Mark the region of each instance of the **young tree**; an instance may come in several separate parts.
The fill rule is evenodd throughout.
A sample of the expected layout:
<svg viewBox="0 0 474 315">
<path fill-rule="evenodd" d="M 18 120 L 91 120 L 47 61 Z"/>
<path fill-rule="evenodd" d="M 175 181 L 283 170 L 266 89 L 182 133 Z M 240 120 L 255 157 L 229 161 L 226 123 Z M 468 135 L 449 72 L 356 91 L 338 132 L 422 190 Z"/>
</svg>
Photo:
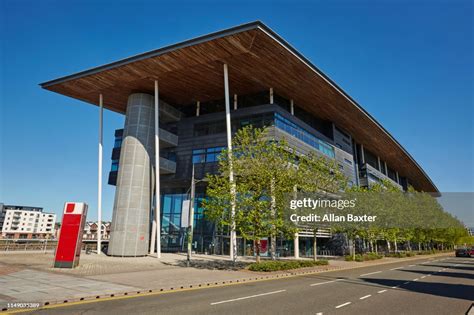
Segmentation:
<svg viewBox="0 0 474 315">
<path fill-rule="evenodd" d="M 285 141 L 276 141 L 269 139 L 265 130 L 248 126 L 238 131 L 233 139 L 232 158 L 236 192 L 235 213 L 235 223 L 237 231 L 246 239 L 253 240 L 255 244 L 257 262 L 260 262 L 260 242 L 263 237 L 271 236 L 271 248 L 272 258 L 275 258 L 276 246 L 276 236 L 280 233 L 291 235 L 292 229 L 283 218 L 283 210 L 285 206 L 285 194 L 292 192 L 296 176 L 296 157 L 293 150 L 289 148 Z M 231 225 L 230 214 L 230 186 L 228 178 L 229 169 L 228 152 L 223 152 L 219 159 L 219 175 L 208 175 L 208 184 L 207 193 L 208 197 L 204 202 L 205 213 L 207 217 L 221 225 L 227 226 Z"/>
</svg>

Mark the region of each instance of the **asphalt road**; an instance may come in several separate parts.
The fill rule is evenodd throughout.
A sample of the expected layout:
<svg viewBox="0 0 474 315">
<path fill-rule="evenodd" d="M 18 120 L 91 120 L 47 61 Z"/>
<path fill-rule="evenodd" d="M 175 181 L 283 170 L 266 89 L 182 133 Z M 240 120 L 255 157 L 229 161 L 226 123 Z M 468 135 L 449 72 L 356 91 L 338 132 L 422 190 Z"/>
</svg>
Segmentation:
<svg viewBox="0 0 474 315">
<path fill-rule="evenodd" d="M 422 259 L 375 266 L 274 280 L 179 292 L 87 303 L 33 311 L 32 314 L 213 314 L 356 314 L 414 314 L 418 315 L 427 314 L 465 314 L 474 300 L 474 258 L 441 257 L 441 258 Z"/>
</svg>

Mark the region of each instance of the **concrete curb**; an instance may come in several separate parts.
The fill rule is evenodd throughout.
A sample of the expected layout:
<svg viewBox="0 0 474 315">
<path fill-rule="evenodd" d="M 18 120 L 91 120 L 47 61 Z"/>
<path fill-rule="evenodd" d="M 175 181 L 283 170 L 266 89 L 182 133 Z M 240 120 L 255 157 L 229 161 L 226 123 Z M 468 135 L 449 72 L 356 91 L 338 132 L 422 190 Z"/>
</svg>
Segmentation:
<svg viewBox="0 0 474 315">
<path fill-rule="evenodd" d="M 208 282 L 191 285 L 182 285 L 168 288 L 146 289 L 140 290 L 82 297 L 63 300 L 53 300 L 45 302 L 39 308 L 23 309 L 13 309 L 3 308 L 0 312 L 7 314 L 11 314 L 31 311 L 41 309 L 52 308 L 70 305 L 86 303 L 92 303 L 96 301 L 101 301 L 114 299 L 129 298 L 139 296 L 157 295 L 162 294 L 184 291 L 196 290 L 205 288 L 220 287 L 239 284 L 296 277 L 305 275 L 332 272 L 336 271 L 356 269 L 366 267 L 382 265 L 406 261 L 422 260 L 421 259 L 449 256 L 449 252 L 430 255 L 418 255 L 413 257 L 399 258 L 394 258 L 397 260 L 385 261 L 379 261 L 375 260 L 368 264 L 363 264 L 347 267 L 328 267 L 317 270 L 307 270 L 302 269 L 290 272 L 280 273 L 276 272 L 268 273 L 255 273 L 255 276 L 247 278 L 213 282 Z"/>
</svg>

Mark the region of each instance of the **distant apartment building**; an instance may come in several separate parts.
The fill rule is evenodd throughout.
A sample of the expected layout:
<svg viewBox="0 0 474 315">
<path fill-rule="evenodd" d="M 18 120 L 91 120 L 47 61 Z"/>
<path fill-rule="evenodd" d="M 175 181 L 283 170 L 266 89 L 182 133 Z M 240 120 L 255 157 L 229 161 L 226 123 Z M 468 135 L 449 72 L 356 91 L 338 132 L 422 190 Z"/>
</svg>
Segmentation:
<svg viewBox="0 0 474 315">
<path fill-rule="evenodd" d="M 94 222 L 88 221 L 90 222 L 86 222 L 86 224 L 84 228 L 83 240 L 95 240 L 97 239 L 98 227 L 98 222 Z M 101 235 L 101 239 L 104 240 L 108 240 L 110 237 L 110 229 L 111 223 L 109 222 L 102 222 Z"/>
<path fill-rule="evenodd" d="M 469 236 L 474 236 L 474 227 L 466 227 L 466 229 L 468 232 Z"/>
<path fill-rule="evenodd" d="M 56 220 L 56 215 L 51 213 L 44 213 L 43 208 L 35 207 L 12 205 L 8 205 L 0 204 L 0 224 L 1 238 L 20 239 L 36 239 L 53 238 L 54 234 L 54 227 Z"/>
</svg>

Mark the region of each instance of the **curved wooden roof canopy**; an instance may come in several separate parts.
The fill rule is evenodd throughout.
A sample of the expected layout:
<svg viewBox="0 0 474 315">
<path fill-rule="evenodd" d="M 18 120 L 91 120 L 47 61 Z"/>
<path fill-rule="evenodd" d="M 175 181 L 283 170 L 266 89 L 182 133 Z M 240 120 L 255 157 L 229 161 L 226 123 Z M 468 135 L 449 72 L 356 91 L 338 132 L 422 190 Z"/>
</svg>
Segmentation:
<svg viewBox="0 0 474 315">
<path fill-rule="evenodd" d="M 229 82 L 231 94 L 249 94 L 267 89 L 272 87 L 276 93 L 289 99 L 293 99 L 296 105 L 320 118 L 329 120 L 351 133 L 355 140 L 369 150 L 380 156 L 390 166 L 397 169 L 400 175 L 408 178 L 410 183 L 418 190 L 438 193 L 438 189 L 423 170 L 410 155 L 374 118 L 308 60 L 264 24 L 257 21 L 200 37 L 61 78 L 40 84 L 43 88 L 93 104 L 98 105 L 99 93 L 104 94 L 104 108 L 121 113 L 125 113 L 128 96 L 134 92 L 144 92 L 153 93 L 155 79 L 159 80 L 160 98 L 172 104 L 190 104 L 198 100 L 202 102 L 224 98 L 223 69 L 222 64 L 227 62 L 229 69 Z"/>
</svg>

